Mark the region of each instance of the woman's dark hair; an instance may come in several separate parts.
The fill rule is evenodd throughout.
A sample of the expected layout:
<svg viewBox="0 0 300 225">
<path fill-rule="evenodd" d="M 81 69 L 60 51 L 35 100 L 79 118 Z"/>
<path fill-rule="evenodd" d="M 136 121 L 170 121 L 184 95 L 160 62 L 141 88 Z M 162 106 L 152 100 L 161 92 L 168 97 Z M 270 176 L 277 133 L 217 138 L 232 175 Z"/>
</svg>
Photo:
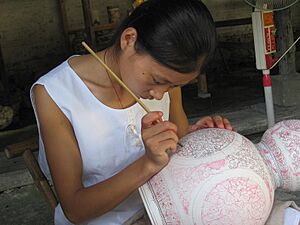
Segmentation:
<svg viewBox="0 0 300 225">
<path fill-rule="evenodd" d="M 213 53 L 216 45 L 216 32 L 213 19 L 206 6 L 199 0 L 148 0 L 135 9 L 130 16 L 125 19 L 116 32 L 111 43 L 117 54 L 120 50 L 120 38 L 122 33 L 126 28 L 131 27 L 135 28 L 138 34 L 135 48 L 138 54 L 149 54 L 159 63 L 169 68 L 181 73 L 188 73 L 203 69 L 203 65 Z"/>
</svg>

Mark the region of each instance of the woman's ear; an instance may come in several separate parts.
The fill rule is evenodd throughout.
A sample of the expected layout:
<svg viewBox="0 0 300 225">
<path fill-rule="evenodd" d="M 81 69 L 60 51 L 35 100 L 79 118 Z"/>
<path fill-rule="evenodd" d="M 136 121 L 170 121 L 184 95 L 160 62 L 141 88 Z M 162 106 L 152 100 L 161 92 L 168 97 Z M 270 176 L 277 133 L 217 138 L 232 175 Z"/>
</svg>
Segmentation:
<svg viewBox="0 0 300 225">
<path fill-rule="evenodd" d="M 122 50 L 125 50 L 126 48 L 130 48 L 134 47 L 137 39 L 137 33 L 136 29 L 132 27 L 127 27 L 123 32 L 120 39 L 120 46 Z"/>
</svg>

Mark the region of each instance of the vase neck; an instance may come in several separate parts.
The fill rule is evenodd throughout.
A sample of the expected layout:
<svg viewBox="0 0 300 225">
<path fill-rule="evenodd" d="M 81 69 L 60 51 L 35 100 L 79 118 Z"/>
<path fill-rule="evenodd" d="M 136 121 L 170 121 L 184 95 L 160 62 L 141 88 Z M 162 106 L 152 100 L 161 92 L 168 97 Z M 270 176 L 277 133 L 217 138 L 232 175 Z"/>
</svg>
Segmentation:
<svg viewBox="0 0 300 225">
<path fill-rule="evenodd" d="M 283 186 L 283 179 L 281 173 L 280 167 L 277 162 L 276 158 L 270 150 L 263 142 L 260 142 L 255 145 L 259 153 L 263 159 L 266 165 L 274 182 L 273 182 L 275 186 L 274 188 L 276 189 Z"/>
</svg>

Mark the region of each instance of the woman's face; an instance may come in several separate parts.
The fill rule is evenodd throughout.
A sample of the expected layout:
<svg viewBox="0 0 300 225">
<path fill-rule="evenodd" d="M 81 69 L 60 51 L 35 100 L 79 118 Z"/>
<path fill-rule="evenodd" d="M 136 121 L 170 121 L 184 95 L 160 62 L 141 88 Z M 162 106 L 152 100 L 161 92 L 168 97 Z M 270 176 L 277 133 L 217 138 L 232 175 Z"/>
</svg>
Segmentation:
<svg viewBox="0 0 300 225">
<path fill-rule="evenodd" d="M 149 55 L 144 55 L 137 54 L 134 50 L 133 54 L 121 53 L 119 60 L 119 64 L 120 74 L 123 81 L 138 97 L 145 99 L 156 99 L 158 100 L 162 98 L 165 92 L 169 91 L 172 88 L 185 85 L 198 76 L 198 72 L 188 73 L 183 74 L 175 71 L 164 66 L 160 64 L 156 61 Z"/>
</svg>

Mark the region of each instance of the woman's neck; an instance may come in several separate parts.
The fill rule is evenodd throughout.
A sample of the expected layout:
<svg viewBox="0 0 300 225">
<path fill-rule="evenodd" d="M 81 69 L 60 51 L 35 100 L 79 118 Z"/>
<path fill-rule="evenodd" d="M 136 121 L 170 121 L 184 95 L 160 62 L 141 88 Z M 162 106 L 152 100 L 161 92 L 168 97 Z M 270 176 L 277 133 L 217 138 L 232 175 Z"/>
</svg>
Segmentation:
<svg viewBox="0 0 300 225">
<path fill-rule="evenodd" d="M 133 104 L 135 101 L 132 96 L 128 93 L 126 89 L 122 87 L 116 79 L 110 74 L 108 70 L 106 70 L 106 74 L 111 83 L 112 89 L 114 89 L 114 91 L 123 109 Z M 103 55 L 103 60 L 105 64 L 109 67 L 120 80 L 122 80 L 122 77 L 120 71 L 119 62 L 118 58 L 115 53 L 114 55 L 114 50 L 111 48 L 109 48 L 104 50 Z"/>
<path fill-rule="evenodd" d="M 114 52 L 113 48 L 108 48 L 103 51 L 103 53 L 102 58 L 107 66 L 122 80 L 122 76 L 121 75 L 119 66 L 119 62 L 118 58 Z M 118 82 L 114 79 L 113 80 L 115 86 L 120 86 L 121 89 L 121 87 Z M 108 70 L 107 73 L 109 73 Z M 108 75 L 112 76 L 109 74 L 108 74 Z"/>
</svg>

